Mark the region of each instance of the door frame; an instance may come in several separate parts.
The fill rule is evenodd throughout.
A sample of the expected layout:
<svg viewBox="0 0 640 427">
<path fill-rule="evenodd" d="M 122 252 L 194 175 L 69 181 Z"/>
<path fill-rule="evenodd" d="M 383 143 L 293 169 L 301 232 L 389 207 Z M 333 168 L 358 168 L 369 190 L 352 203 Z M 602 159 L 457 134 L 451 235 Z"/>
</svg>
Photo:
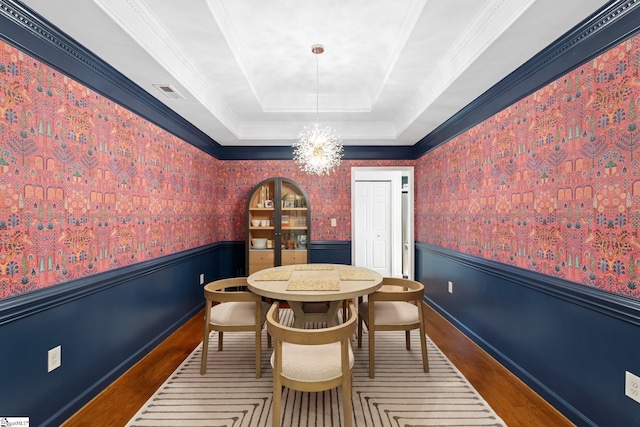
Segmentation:
<svg viewBox="0 0 640 427">
<path fill-rule="evenodd" d="M 385 172 L 395 173 L 400 172 L 403 177 L 407 177 L 407 187 L 408 199 L 406 217 L 409 250 L 408 251 L 408 278 L 413 280 L 414 274 L 414 255 L 415 251 L 414 228 L 414 166 L 390 166 L 386 167 L 351 167 L 351 233 L 352 239 L 355 238 L 355 191 L 356 181 L 365 181 L 380 180 L 380 178 L 385 176 Z M 401 207 L 394 204 L 391 207 L 391 216 L 389 220 L 391 224 L 392 238 L 391 247 L 393 248 L 391 269 L 393 277 L 402 277 L 402 238 L 401 233 L 392 231 L 401 225 Z M 396 188 L 392 188 L 392 200 L 400 200 L 403 190 L 400 184 Z M 356 260 L 356 248 L 355 241 L 351 244 L 352 260 Z"/>
</svg>

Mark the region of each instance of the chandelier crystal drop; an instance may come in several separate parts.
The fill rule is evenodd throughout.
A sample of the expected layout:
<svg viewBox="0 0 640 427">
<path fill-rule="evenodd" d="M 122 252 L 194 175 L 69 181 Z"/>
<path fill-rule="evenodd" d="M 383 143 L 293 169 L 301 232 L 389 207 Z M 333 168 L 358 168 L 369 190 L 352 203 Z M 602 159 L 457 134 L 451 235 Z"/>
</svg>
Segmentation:
<svg viewBox="0 0 640 427">
<path fill-rule="evenodd" d="M 305 126 L 298 136 L 298 141 L 293 144 L 293 158 L 301 170 L 309 174 L 322 175 L 327 175 L 335 170 L 340 164 L 344 149 L 340 137 L 336 135 L 333 129 L 326 127 L 321 127 L 317 122 L 311 126 Z M 316 44 L 312 46 L 312 51 L 316 56 L 316 72 L 317 76 L 316 97 L 316 121 L 318 118 L 318 101 L 319 97 L 318 84 L 318 63 L 317 56 L 325 51 L 322 45 Z"/>
</svg>

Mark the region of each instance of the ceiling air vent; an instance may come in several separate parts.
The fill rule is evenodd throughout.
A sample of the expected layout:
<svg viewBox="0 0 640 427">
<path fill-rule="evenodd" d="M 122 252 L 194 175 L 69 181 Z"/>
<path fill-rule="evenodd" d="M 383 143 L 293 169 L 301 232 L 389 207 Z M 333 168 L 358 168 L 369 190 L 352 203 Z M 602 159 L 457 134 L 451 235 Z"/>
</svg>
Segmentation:
<svg viewBox="0 0 640 427">
<path fill-rule="evenodd" d="M 175 99 L 184 99 L 184 96 L 178 92 L 175 88 L 168 84 L 153 84 L 154 88 L 155 87 L 161 92 L 168 98 Z"/>
</svg>

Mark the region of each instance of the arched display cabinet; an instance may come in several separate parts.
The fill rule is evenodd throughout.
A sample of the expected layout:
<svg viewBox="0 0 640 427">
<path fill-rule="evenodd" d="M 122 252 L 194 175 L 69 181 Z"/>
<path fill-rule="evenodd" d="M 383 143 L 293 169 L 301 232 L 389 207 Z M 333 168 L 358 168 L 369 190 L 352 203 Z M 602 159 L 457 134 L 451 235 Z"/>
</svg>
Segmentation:
<svg viewBox="0 0 640 427">
<path fill-rule="evenodd" d="M 310 203 L 305 191 L 294 181 L 281 177 L 275 177 L 263 181 L 256 185 L 249 195 L 247 202 L 246 270 L 248 275 L 266 268 L 282 265 L 301 264 L 308 263 L 310 258 Z"/>
</svg>

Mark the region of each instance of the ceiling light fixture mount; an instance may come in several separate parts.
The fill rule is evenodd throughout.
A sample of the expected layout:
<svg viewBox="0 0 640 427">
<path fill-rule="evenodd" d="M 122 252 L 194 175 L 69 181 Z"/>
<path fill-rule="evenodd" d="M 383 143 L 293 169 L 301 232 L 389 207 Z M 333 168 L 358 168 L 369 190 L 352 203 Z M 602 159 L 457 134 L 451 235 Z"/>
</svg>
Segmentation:
<svg viewBox="0 0 640 427">
<path fill-rule="evenodd" d="M 324 175 L 334 171 L 336 167 L 340 164 L 344 149 L 340 137 L 335 135 L 335 131 L 327 127 L 320 127 L 318 121 L 319 107 L 319 100 L 318 55 L 324 53 L 324 46 L 321 44 L 313 44 L 311 50 L 316 57 L 316 123 L 312 126 L 305 126 L 298 136 L 298 141 L 293 144 L 293 158 L 302 171 L 311 174 Z"/>
</svg>

